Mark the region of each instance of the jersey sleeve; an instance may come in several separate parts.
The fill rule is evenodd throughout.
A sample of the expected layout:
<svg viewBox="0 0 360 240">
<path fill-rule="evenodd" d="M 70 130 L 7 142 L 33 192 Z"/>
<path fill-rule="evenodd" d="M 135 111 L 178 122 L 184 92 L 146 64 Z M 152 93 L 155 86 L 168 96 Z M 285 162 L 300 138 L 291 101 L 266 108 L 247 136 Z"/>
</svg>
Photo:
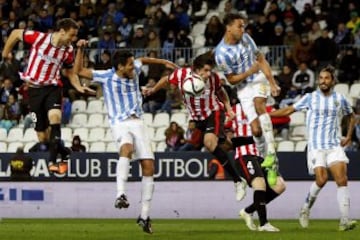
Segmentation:
<svg viewBox="0 0 360 240">
<path fill-rule="evenodd" d="M 170 75 L 168 81 L 169 83 L 176 86 L 177 87 L 179 82 L 178 73 L 179 70 L 177 69 L 173 71 Z"/>
<path fill-rule="evenodd" d="M 227 52 L 220 50 L 216 51 L 215 56 L 215 60 L 219 70 L 224 72 L 225 76 L 227 74 L 235 73 L 235 70 L 230 66 L 233 66 L 234 65 L 232 61 L 233 57 L 232 58 L 233 54 L 231 49 L 230 48 Z"/>
<path fill-rule="evenodd" d="M 104 84 L 109 78 L 109 75 L 114 71 L 111 69 L 107 70 L 92 70 L 93 80 L 93 82 L 96 82 Z"/>
<path fill-rule="evenodd" d="M 310 108 L 309 103 L 310 105 L 310 94 L 308 93 L 306 94 L 297 102 L 293 104 L 294 109 L 297 111 L 308 109 Z"/>
<path fill-rule="evenodd" d="M 41 34 L 44 34 L 42 33 L 37 31 L 29 30 L 25 30 L 23 33 L 23 41 L 28 44 L 32 45 Z"/>
<path fill-rule="evenodd" d="M 141 72 L 141 69 L 142 65 L 143 65 L 141 61 L 137 59 L 136 58 L 134 62 L 135 70 L 135 71 L 138 76 Z"/>
<path fill-rule="evenodd" d="M 349 115 L 349 114 L 353 113 L 353 109 L 350 103 L 345 97 L 344 95 L 341 95 L 341 99 L 342 113 L 345 115 Z"/>
<path fill-rule="evenodd" d="M 64 61 L 63 66 L 63 67 L 68 69 L 73 67 L 75 57 L 74 59 L 74 51 L 72 45 L 67 52 L 67 55 Z"/>
<path fill-rule="evenodd" d="M 250 35 L 246 34 L 244 34 L 245 39 L 246 39 L 250 46 L 252 51 L 254 53 L 255 57 L 260 51 L 255 42 L 251 37 Z"/>
</svg>

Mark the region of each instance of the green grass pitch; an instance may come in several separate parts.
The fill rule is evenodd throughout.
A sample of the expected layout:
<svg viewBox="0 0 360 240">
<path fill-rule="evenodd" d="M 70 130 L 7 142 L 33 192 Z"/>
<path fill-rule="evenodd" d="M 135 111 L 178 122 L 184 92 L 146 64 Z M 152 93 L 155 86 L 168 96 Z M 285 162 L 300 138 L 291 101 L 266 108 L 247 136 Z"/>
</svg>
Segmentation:
<svg viewBox="0 0 360 240">
<path fill-rule="evenodd" d="M 345 240 L 360 239 L 360 227 L 348 232 L 337 232 L 338 220 L 311 220 L 309 229 L 301 229 L 297 220 L 272 220 L 271 223 L 282 230 L 278 233 L 260 232 L 252 232 L 248 230 L 242 220 L 224 220 L 210 219 L 194 220 L 172 219 L 157 219 L 153 220 L 153 226 L 154 234 L 150 235 L 143 232 L 135 223 L 136 219 L 3 219 L 0 223 L 0 240 L 86 240 L 136 240 L 140 239 L 173 240 L 228 240 L 232 239 L 241 240 L 307 240 Z"/>
</svg>

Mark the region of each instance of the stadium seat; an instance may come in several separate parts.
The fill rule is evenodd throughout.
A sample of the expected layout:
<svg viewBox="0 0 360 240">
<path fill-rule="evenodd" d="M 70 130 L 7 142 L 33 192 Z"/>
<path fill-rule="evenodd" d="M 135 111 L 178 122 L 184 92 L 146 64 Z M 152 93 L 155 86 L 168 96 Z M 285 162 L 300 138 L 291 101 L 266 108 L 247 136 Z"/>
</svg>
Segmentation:
<svg viewBox="0 0 360 240">
<path fill-rule="evenodd" d="M 158 142 L 164 142 L 165 140 L 165 130 L 168 128 L 166 127 L 160 127 L 156 129 L 154 137 L 152 140 Z"/>
<path fill-rule="evenodd" d="M 351 97 L 352 105 L 354 106 L 356 102 L 357 99 L 360 99 L 360 83 L 354 83 L 350 86 L 349 95 L 350 99 Z"/>
<path fill-rule="evenodd" d="M 88 118 L 87 114 L 83 113 L 77 113 L 75 114 L 74 114 L 71 121 L 68 125 L 69 127 L 74 128 L 82 127 L 86 126 L 87 122 L 88 122 Z"/>
<path fill-rule="evenodd" d="M 193 27 L 190 34 L 195 38 L 198 36 L 202 36 L 204 33 L 206 28 L 206 24 L 205 24 L 201 22 L 197 22 Z"/>
<path fill-rule="evenodd" d="M 346 96 L 349 94 L 349 85 L 345 83 L 337 83 L 334 87 L 334 91 L 338 93 L 340 93 Z"/>
<path fill-rule="evenodd" d="M 296 126 L 291 130 L 289 138 L 291 139 L 289 140 L 296 141 L 301 141 L 307 138 L 306 131 L 306 126 L 302 125 L 303 126 Z"/>
<path fill-rule="evenodd" d="M 23 143 L 18 141 L 16 142 L 10 142 L 8 145 L 7 152 L 11 153 L 15 153 L 18 147 L 24 147 Z"/>
<path fill-rule="evenodd" d="M 88 137 L 88 128 L 75 128 L 73 132 L 73 136 L 74 136 L 78 135 L 82 141 L 87 141 Z"/>
<path fill-rule="evenodd" d="M 0 128 L 0 141 L 6 141 L 7 137 L 7 132 L 5 128 Z"/>
<path fill-rule="evenodd" d="M 199 36 L 195 36 L 193 44 L 194 49 L 195 48 L 199 48 L 204 46 L 206 41 L 205 37 L 202 35 L 197 35 Z"/>
<path fill-rule="evenodd" d="M 76 100 L 72 102 L 72 106 L 71 111 L 73 113 L 81 113 L 86 112 L 86 110 L 87 104 L 85 100 Z"/>
<path fill-rule="evenodd" d="M 103 120 L 103 125 L 101 125 L 105 128 L 109 128 L 110 127 L 108 117 L 108 115 L 104 115 Z"/>
<path fill-rule="evenodd" d="M 169 126 L 170 120 L 169 114 L 167 113 L 157 113 L 154 118 L 152 124 L 149 126 L 157 128 L 160 127 Z"/>
<path fill-rule="evenodd" d="M 35 130 L 32 128 L 27 128 L 25 131 L 22 141 L 25 142 L 37 142 L 38 140 L 37 134 Z"/>
<path fill-rule="evenodd" d="M 145 125 L 150 126 L 152 124 L 153 120 L 153 115 L 150 113 L 144 113 L 143 116 L 144 121 Z"/>
<path fill-rule="evenodd" d="M 277 151 L 280 152 L 293 152 L 295 148 L 294 143 L 293 141 L 282 141 L 278 143 Z"/>
<path fill-rule="evenodd" d="M 106 148 L 105 143 L 103 142 L 94 142 L 90 144 L 90 147 L 88 152 L 105 152 Z"/>
<path fill-rule="evenodd" d="M 299 141 L 297 142 L 296 143 L 295 148 L 295 152 L 304 152 L 307 145 L 307 141 Z"/>
<path fill-rule="evenodd" d="M 85 125 L 88 127 L 103 127 L 103 114 L 99 113 L 93 113 L 89 115 L 87 124 Z"/>
<path fill-rule="evenodd" d="M 117 153 L 119 151 L 115 142 L 108 142 L 106 146 L 106 152 L 115 152 Z"/>
<path fill-rule="evenodd" d="M 102 100 L 92 100 L 88 102 L 86 112 L 89 113 L 103 113 L 103 106 L 104 104 Z"/>
<path fill-rule="evenodd" d="M 290 115 L 290 120 L 291 118 L 289 125 L 292 127 L 302 125 L 306 124 L 305 123 L 305 113 L 300 111 L 299 112 L 295 112 Z"/>
<path fill-rule="evenodd" d="M 103 140 L 105 136 L 105 129 L 101 127 L 96 127 L 98 128 L 94 128 L 90 129 L 89 134 L 89 136 L 87 140 L 89 142 L 103 141 Z"/>
<path fill-rule="evenodd" d="M 7 151 L 7 143 L 3 141 L 0 141 L 0 153 L 6 153 Z"/>
<path fill-rule="evenodd" d="M 106 131 L 105 136 L 103 140 L 103 141 L 108 142 L 112 142 L 114 141 L 111 128 L 107 128 Z"/>
<path fill-rule="evenodd" d="M 187 124 L 188 115 L 182 112 L 176 112 L 178 113 L 174 113 L 171 115 L 170 122 L 176 122 L 178 125 L 183 126 L 187 126 L 188 122 Z"/>
<path fill-rule="evenodd" d="M 23 128 L 11 128 L 8 133 L 7 138 L 7 142 L 21 142 L 23 138 Z"/>
<path fill-rule="evenodd" d="M 61 139 L 65 141 L 66 142 L 72 142 L 73 137 L 72 133 L 72 129 L 68 127 L 65 127 L 61 128 Z"/>
<path fill-rule="evenodd" d="M 167 146 L 165 142 L 160 142 L 157 144 L 156 151 L 157 152 L 164 152 Z"/>
</svg>

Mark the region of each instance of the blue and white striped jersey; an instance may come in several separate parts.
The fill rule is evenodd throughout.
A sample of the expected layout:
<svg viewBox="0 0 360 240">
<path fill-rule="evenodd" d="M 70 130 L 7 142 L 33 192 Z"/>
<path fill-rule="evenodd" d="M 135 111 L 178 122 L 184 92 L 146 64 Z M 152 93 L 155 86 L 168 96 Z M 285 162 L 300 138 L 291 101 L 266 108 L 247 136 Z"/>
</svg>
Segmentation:
<svg viewBox="0 0 360 240">
<path fill-rule="evenodd" d="M 223 38 L 217 46 L 215 50 L 215 60 L 220 72 L 223 71 L 225 75 L 230 74 L 237 74 L 242 73 L 248 70 L 252 66 L 256 59 L 256 55 L 259 51 L 259 50 L 254 41 L 247 33 L 244 33 L 242 39 L 238 44 L 234 45 L 229 45 L 225 43 Z M 253 82 L 257 75 L 258 74 L 253 74 L 246 79 L 247 82 Z"/>
<path fill-rule="evenodd" d="M 343 95 L 333 91 L 330 96 L 325 96 L 319 89 L 303 96 L 300 100 L 293 105 L 296 111 L 303 110 L 307 110 L 306 123 L 308 134 L 308 150 L 329 149 L 340 146 L 341 135 L 340 126 L 342 116 L 351 114 L 353 111 L 350 104 Z"/>
<path fill-rule="evenodd" d="M 135 67 L 135 75 L 134 79 L 121 78 L 116 74 L 115 69 L 101 70 L 92 70 L 93 78 L 94 82 L 98 82 L 101 84 L 103 91 L 104 101 L 108 111 L 108 115 L 110 124 L 114 123 L 116 121 L 122 121 L 128 119 L 131 115 L 135 115 L 140 118 L 141 118 L 143 112 L 142 107 L 142 96 L 140 92 L 139 85 L 139 76 L 141 69 L 142 62 L 136 59 L 134 63 Z"/>
</svg>

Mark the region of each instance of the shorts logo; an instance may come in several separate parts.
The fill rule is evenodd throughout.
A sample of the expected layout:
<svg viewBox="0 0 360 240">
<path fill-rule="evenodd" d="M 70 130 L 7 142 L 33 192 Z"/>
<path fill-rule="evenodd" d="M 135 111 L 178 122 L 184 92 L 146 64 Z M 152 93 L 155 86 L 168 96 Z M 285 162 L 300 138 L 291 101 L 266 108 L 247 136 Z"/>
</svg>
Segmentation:
<svg viewBox="0 0 360 240">
<path fill-rule="evenodd" d="M 56 107 L 60 107 L 61 105 L 59 104 L 55 104 L 52 106 Z"/>
</svg>

